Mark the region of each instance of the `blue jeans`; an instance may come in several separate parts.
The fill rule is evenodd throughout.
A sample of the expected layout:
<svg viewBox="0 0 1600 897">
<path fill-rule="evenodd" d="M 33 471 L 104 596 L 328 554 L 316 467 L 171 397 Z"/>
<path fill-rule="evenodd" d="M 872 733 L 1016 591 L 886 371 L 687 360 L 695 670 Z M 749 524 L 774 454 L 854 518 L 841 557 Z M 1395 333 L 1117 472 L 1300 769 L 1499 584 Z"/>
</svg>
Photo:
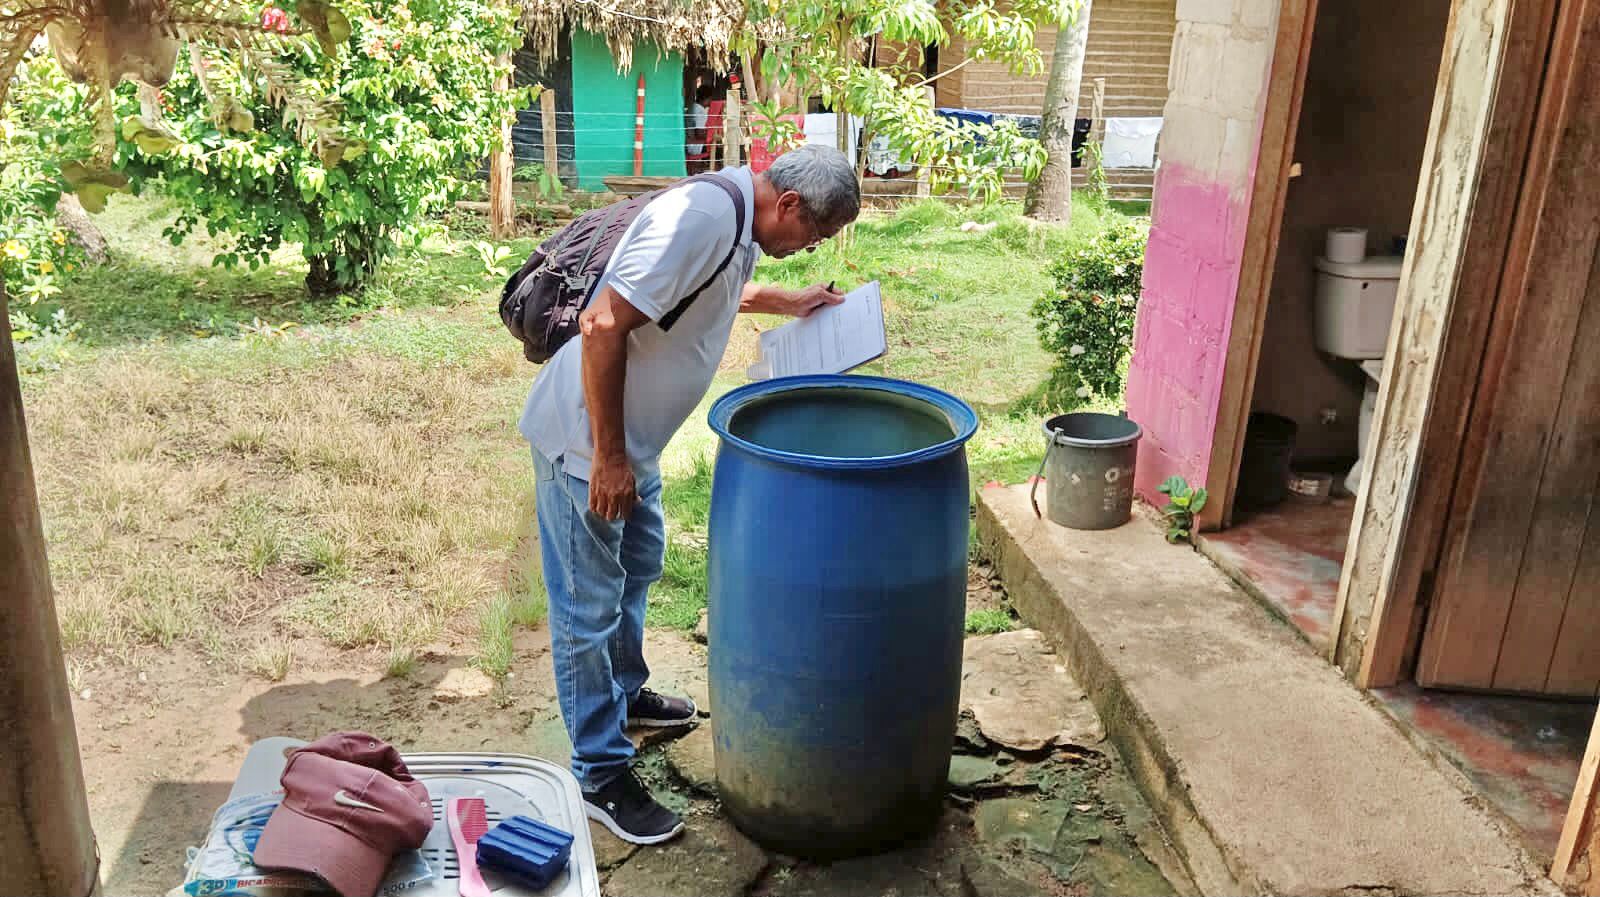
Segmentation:
<svg viewBox="0 0 1600 897">
<path fill-rule="evenodd" d="M 625 733 L 627 707 L 648 678 L 649 671 L 642 653 L 647 589 L 661 577 L 665 546 L 665 529 L 659 476 L 638 484 L 639 501 L 628 519 L 608 522 L 589 510 L 588 483 L 564 472 L 560 460 L 550 462 L 536 449 L 532 452 L 537 476 L 536 501 L 542 567 L 548 594 L 553 663 L 560 706 L 573 749 L 572 770 L 586 791 L 597 790 L 625 771 L 636 751 Z"/>
</svg>

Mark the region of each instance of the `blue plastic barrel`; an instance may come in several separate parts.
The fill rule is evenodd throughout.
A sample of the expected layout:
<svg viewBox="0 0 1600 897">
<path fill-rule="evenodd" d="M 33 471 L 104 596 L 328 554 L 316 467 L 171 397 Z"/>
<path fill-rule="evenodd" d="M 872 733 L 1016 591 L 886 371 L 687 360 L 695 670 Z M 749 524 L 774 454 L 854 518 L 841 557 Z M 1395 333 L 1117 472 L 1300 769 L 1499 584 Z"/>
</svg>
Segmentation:
<svg viewBox="0 0 1600 897">
<path fill-rule="evenodd" d="M 732 391 L 713 404 L 709 421 L 721 440 L 714 473 L 709 524 L 709 681 L 718 790 L 727 813 L 745 833 L 773 850 L 802 857 L 838 857 L 884 850 L 933 828 L 941 811 L 958 712 L 967 572 L 970 487 L 964 445 L 978 428 L 975 411 L 954 396 L 916 384 L 870 377 L 810 376 L 761 382 Z"/>
</svg>

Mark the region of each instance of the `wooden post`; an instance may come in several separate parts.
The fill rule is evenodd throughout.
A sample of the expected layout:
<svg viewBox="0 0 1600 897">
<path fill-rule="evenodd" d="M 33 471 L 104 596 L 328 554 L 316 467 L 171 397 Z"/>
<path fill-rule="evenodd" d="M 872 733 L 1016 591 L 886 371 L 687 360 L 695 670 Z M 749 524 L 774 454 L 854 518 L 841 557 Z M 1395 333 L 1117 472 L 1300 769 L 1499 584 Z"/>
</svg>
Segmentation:
<svg viewBox="0 0 1600 897">
<path fill-rule="evenodd" d="M 646 82 L 642 73 L 637 79 L 635 124 L 633 150 L 633 176 L 638 177 L 643 175 L 644 120 L 645 112 Z"/>
<path fill-rule="evenodd" d="M 489 221 L 491 238 L 498 240 L 508 239 L 513 235 L 515 226 L 515 214 L 513 188 L 512 132 L 509 114 L 500 127 L 501 147 L 491 156 L 489 168 Z M 511 58 L 508 52 L 497 57 L 496 64 L 501 68 L 494 87 L 497 92 L 504 93 L 509 91 L 511 80 Z"/>
<path fill-rule="evenodd" d="M 559 155 L 557 141 L 557 106 L 556 97 L 552 89 L 546 87 L 540 93 L 540 110 L 542 129 L 544 168 L 550 184 L 559 183 Z"/>
<path fill-rule="evenodd" d="M 729 167 L 742 165 L 743 133 L 739 88 L 734 87 L 729 89 L 725 103 L 724 118 L 724 147 L 725 157 L 724 164 Z"/>
<path fill-rule="evenodd" d="M 1568 888 L 1571 892 L 1592 895 L 1600 892 L 1600 717 L 1596 717 L 1585 756 L 1580 766 L 1578 779 L 1555 854 L 1550 876 L 1557 885 Z M 1587 867 L 1587 881 L 1573 880 L 1579 866 Z M 1586 858 L 1588 863 L 1579 863 Z"/>
<path fill-rule="evenodd" d="M 1091 126 L 1085 142 L 1093 144 L 1094 152 L 1092 159 L 1085 150 L 1084 181 L 1085 185 L 1105 184 L 1102 152 L 1105 136 L 1104 102 L 1105 98 L 1106 78 L 1098 77 L 1093 80 L 1090 112 Z M 1107 196 L 1109 193 L 1109 185 L 1107 185 Z"/>
<path fill-rule="evenodd" d="M 0 341 L 0 572 L 0 686 L 0 753 L 8 767 L 0 785 L 0 894 L 86 895 L 98 891 L 98 861 L 89 815 L 68 685 L 50 582 L 13 347 L 7 330 Z M 0 283 L 0 318 L 7 310 L 4 286 Z"/>
<path fill-rule="evenodd" d="M 1098 77 L 1093 80 L 1093 88 L 1091 102 L 1091 136 L 1096 144 L 1103 144 L 1105 133 L 1104 108 L 1106 81 L 1105 77 Z"/>
<path fill-rule="evenodd" d="M 918 199 L 923 199 L 931 196 L 931 174 L 927 166 L 918 165 L 915 194 Z M 924 86 L 924 103 L 930 112 L 936 107 L 935 89 L 932 85 Z"/>
</svg>

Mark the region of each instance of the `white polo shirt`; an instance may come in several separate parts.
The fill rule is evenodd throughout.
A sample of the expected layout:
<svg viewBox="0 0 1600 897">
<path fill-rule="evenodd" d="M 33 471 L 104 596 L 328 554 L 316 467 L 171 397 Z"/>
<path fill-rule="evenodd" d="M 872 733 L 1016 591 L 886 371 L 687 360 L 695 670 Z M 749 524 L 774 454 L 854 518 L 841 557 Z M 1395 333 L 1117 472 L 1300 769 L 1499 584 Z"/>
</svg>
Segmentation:
<svg viewBox="0 0 1600 897">
<path fill-rule="evenodd" d="M 652 321 L 629 333 L 623 407 L 627 456 L 638 480 L 658 475 L 660 453 L 708 391 L 728 344 L 743 288 L 750 279 L 760 252 L 752 237 L 754 178 L 748 166 L 719 171 L 739 188 L 745 202 L 745 223 L 729 265 L 666 332 L 655 323 L 709 277 L 735 240 L 735 213 L 729 196 L 715 185 L 698 183 L 676 188 L 649 203 L 624 233 L 596 290 L 608 285 Z M 581 378 L 581 333 L 560 348 L 537 375 L 519 423 L 520 432 L 551 462 L 562 461 L 565 472 L 587 481 L 595 452 Z"/>
</svg>

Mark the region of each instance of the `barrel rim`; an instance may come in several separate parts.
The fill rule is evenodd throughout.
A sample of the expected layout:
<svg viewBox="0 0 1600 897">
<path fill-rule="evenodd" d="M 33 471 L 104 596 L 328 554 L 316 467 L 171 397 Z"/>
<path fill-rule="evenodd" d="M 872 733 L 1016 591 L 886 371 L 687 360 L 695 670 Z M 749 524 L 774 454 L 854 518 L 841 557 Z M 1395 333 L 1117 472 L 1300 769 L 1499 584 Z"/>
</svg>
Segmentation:
<svg viewBox="0 0 1600 897">
<path fill-rule="evenodd" d="M 1142 437 L 1142 427 L 1135 421 L 1125 416 L 1108 414 L 1100 412 L 1071 412 L 1050 417 L 1043 424 L 1044 433 L 1054 444 L 1084 448 L 1112 448 L 1121 447 L 1137 443 Z M 1075 417 L 1093 417 L 1113 419 L 1124 422 L 1131 427 L 1131 432 L 1126 435 L 1101 439 L 1096 439 L 1069 435 L 1053 426 L 1064 419 Z"/>
<path fill-rule="evenodd" d="M 765 459 L 794 465 L 828 469 L 877 469 L 907 465 L 941 457 L 957 450 L 974 436 L 979 426 L 978 414 L 967 402 L 945 391 L 908 381 L 873 376 L 820 374 L 785 377 L 760 381 L 734 389 L 714 402 L 708 414 L 708 424 L 724 443 Z M 784 392 L 835 387 L 859 388 L 891 393 L 925 402 L 944 415 L 955 433 L 950 439 L 908 452 L 891 455 L 848 458 L 813 455 L 785 451 L 756 444 L 733 434 L 728 428 L 735 414 L 753 401 Z"/>
</svg>

